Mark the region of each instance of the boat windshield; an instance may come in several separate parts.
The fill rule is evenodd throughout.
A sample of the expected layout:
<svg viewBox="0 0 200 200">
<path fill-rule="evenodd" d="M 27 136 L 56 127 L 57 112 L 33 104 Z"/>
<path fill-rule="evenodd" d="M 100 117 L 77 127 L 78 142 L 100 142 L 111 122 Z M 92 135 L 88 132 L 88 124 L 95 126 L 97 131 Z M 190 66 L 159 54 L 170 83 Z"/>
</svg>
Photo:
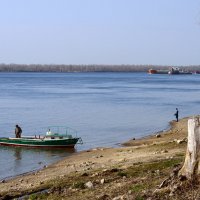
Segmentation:
<svg viewBox="0 0 200 200">
<path fill-rule="evenodd" d="M 49 126 L 48 128 L 47 126 L 46 135 L 49 136 L 53 136 L 51 135 L 57 136 L 55 135 L 60 136 L 64 136 L 73 137 L 77 137 L 77 132 L 76 130 L 69 127 L 63 126 Z"/>
</svg>

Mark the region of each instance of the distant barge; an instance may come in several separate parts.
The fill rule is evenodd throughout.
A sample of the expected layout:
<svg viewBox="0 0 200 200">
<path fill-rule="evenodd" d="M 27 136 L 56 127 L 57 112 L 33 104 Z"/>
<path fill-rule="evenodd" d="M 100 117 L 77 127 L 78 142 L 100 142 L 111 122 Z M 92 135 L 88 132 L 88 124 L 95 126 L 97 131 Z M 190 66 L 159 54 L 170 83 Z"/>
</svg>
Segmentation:
<svg viewBox="0 0 200 200">
<path fill-rule="evenodd" d="M 150 74 L 168 74 L 169 71 L 167 70 L 159 70 L 151 69 L 147 72 Z"/>
<path fill-rule="evenodd" d="M 189 75 L 193 73 L 191 72 L 180 70 L 179 68 L 175 68 L 173 67 L 169 70 L 161 70 L 149 69 L 148 73 L 151 74 L 162 74 L 177 75 Z"/>
<path fill-rule="evenodd" d="M 176 75 L 180 75 L 178 74 L 183 75 L 189 75 L 193 73 L 191 72 L 181 70 L 178 68 L 171 68 L 168 73 L 168 74 L 173 75 L 173 74 Z"/>
</svg>

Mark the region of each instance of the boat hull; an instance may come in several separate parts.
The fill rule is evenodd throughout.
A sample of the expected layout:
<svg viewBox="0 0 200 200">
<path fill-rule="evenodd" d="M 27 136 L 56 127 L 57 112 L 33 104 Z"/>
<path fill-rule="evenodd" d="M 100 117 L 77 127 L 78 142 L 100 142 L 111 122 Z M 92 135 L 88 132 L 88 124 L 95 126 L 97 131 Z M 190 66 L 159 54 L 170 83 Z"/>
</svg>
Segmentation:
<svg viewBox="0 0 200 200">
<path fill-rule="evenodd" d="M 38 148 L 74 148 L 75 144 L 78 142 L 79 138 L 64 139 L 60 140 L 49 140 L 37 139 L 33 139 L 15 138 L 0 138 L 0 145 L 7 146 L 19 146 L 23 147 Z"/>
<path fill-rule="evenodd" d="M 150 74 L 168 74 L 168 70 L 157 70 L 151 69 L 147 72 Z"/>
</svg>

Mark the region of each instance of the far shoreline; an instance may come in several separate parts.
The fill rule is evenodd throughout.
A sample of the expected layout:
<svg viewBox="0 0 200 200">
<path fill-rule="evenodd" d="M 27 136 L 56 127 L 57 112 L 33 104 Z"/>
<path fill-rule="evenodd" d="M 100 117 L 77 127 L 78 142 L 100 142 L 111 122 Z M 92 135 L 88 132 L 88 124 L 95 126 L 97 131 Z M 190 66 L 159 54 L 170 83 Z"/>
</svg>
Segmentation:
<svg viewBox="0 0 200 200">
<path fill-rule="evenodd" d="M 200 65 L 187 65 L 183 66 L 167 65 L 147 64 L 21 64 L 9 63 L 11 64 L 0 63 L 0 72 L 50 72 L 54 73 L 58 72 L 63 73 L 70 72 L 68 73 L 85 72 L 126 72 L 130 73 L 131 72 L 146 72 L 151 69 L 158 70 L 168 70 L 173 67 L 192 72 L 195 71 L 200 71 Z"/>
</svg>

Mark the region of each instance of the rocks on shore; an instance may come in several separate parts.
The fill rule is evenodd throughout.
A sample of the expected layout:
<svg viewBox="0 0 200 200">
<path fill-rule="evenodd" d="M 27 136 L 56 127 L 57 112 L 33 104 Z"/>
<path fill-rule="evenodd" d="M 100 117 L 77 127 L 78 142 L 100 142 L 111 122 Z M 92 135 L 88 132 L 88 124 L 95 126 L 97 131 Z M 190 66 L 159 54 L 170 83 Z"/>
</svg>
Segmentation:
<svg viewBox="0 0 200 200">
<path fill-rule="evenodd" d="M 164 150 L 154 152 L 154 154 L 155 154 L 168 153 L 168 150 L 164 149 Z"/>
<path fill-rule="evenodd" d="M 182 138 L 184 139 L 175 139 L 172 141 L 178 144 L 187 143 L 187 138 Z"/>
<path fill-rule="evenodd" d="M 156 134 L 156 138 L 160 138 L 162 136 L 160 134 Z"/>
<path fill-rule="evenodd" d="M 94 187 L 92 182 L 90 181 L 86 183 L 85 182 L 85 187 L 89 188 L 90 189 Z"/>
<path fill-rule="evenodd" d="M 105 179 L 101 179 L 100 182 L 102 184 L 106 183 L 105 182 Z"/>
</svg>

